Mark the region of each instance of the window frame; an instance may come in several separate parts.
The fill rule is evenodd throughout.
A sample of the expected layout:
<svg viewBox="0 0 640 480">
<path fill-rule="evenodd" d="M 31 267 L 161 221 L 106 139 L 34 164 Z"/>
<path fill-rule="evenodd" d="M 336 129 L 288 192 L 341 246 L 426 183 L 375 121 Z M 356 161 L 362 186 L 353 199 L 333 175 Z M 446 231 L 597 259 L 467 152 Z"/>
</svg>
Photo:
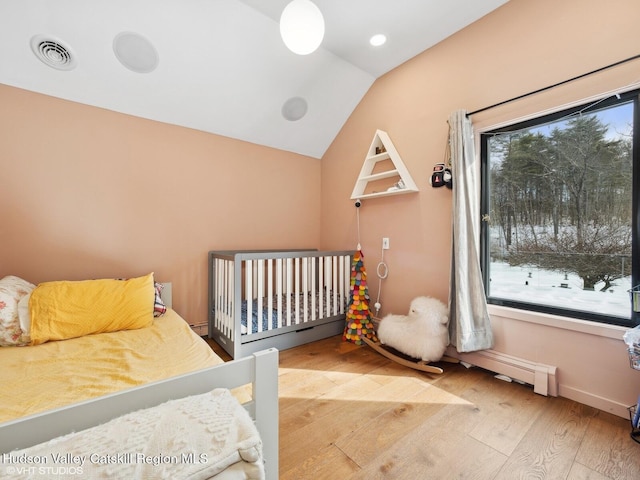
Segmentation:
<svg viewBox="0 0 640 480">
<path fill-rule="evenodd" d="M 490 192 L 487 186 L 490 176 L 488 157 L 488 140 L 496 134 L 511 132 L 542 125 L 562 118 L 580 113 L 589 113 L 600 110 L 604 107 L 611 107 L 629 102 L 633 103 L 632 166 L 632 240 L 631 255 L 632 259 L 631 278 L 631 285 L 636 287 L 640 282 L 640 212 L 640 88 L 608 97 L 598 101 L 572 107 L 497 128 L 480 132 L 480 212 L 482 221 L 480 223 L 480 260 L 487 304 L 566 317 L 600 323 L 629 327 L 633 327 L 640 324 L 640 312 L 633 312 L 629 301 L 630 318 L 626 319 L 619 317 L 555 306 L 530 303 L 490 296 L 489 281 L 490 244 L 487 240 L 489 235 L 489 222 L 485 220 L 490 212 Z"/>
</svg>

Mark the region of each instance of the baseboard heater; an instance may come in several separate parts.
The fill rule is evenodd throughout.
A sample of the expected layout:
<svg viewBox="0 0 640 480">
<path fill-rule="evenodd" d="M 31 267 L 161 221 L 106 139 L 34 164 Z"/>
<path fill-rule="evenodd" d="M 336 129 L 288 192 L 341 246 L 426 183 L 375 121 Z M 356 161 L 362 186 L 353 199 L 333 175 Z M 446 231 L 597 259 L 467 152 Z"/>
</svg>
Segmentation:
<svg viewBox="0 0 640 480">
<path fill-rule="evenodd" d="M 546 396 L 558 396 L 558 383 L 556 373 L 557 368 L 553 366 L 537 363 L 508 355 L 492 350 L 484 350 L 466 353 L 458 353 L 451 345 L 448 350 L 447 355 L 457 358 L 466 363 L 533 385 L 534 392 Z"/>
</svg>

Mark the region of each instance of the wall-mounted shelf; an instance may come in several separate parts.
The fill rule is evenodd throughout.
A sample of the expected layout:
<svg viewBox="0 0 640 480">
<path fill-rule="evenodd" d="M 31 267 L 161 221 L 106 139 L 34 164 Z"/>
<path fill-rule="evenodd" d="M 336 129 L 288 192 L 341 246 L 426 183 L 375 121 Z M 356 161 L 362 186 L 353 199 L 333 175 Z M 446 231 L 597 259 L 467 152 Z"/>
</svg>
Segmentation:
<svg viewBox="0 0 640 480">
<path fill-rule="evenodd" d="M 409 173 L 388 134 L 378 129 L 374 136 L 360 173 L 353 190 L 351 199 L 363 199 L 418 192 L 418 188 Z"/>
</svg>

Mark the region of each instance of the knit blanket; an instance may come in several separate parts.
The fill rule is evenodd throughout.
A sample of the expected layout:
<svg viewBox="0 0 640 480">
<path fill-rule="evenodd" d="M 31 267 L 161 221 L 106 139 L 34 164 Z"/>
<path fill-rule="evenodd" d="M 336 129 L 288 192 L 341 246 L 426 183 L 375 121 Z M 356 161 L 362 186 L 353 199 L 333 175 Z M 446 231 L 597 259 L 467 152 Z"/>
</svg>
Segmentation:
<svg viewBox="0 0 640 480">
<path fill-rule="evenodd" d="M 14 478 L 99 479 L 209 479 L 225 471 L 224 478 L 265 479 L 261 440 L 251 417 L 227 389 L 216 389 L 208 393 L 170 401 L 154 407 L 130 413 L 106 423 L 83 431 L 72 433 L 26 449 L 0 454 L 0 477 Z"/>
</svg>

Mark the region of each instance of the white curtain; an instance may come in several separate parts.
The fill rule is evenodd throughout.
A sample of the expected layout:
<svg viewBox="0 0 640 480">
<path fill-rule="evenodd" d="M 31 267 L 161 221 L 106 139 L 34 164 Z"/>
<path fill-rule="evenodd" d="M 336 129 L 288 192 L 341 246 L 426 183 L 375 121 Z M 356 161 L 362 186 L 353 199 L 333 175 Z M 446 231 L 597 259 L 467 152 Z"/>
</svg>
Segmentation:
<svg viewBox="0 0 640 480">
<path fill-rule="evenodd" d="M 458 352 L 467 352 L 491 348 L 493 344 L 493 338 L 481 273 L 479 249 L 479 220 L 480 216 L 479 199 L 479 169 L 476 162 L 472 125 L 464 110 L 458 110 L 449 116 L 449 142 L 453 179 L 453 218 L 452 231 L 453 237 L 449 300 L 450 314 L 450 337 Z"/>
</svg>

